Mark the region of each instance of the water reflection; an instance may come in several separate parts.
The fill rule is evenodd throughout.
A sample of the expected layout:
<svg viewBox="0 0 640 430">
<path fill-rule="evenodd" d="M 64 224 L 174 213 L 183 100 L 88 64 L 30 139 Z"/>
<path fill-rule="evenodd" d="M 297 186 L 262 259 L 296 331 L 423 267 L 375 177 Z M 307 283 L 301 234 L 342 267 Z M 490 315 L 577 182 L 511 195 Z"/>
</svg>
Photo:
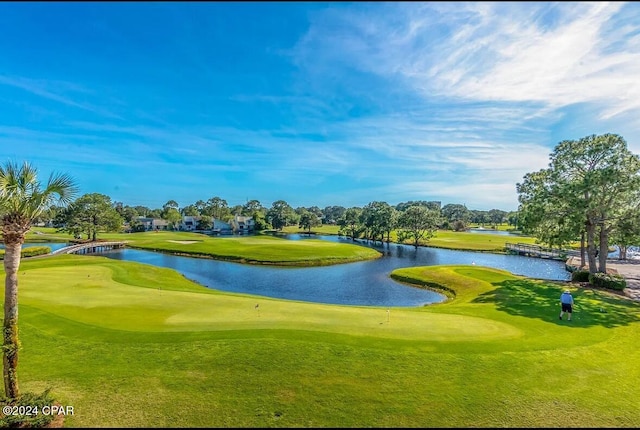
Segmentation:
<svg viewBox="0 0 640 430">
<path fill-rule="evenodd" d="M 502 230 L 497 230 L 481 228 L 471 228 L 466 231 L 473 233 L 487 234 L 502 235 L 513 236 L 515 237 L 519 235 L 517 234 L 512 234 L 511 232 Z"/>
</svg>

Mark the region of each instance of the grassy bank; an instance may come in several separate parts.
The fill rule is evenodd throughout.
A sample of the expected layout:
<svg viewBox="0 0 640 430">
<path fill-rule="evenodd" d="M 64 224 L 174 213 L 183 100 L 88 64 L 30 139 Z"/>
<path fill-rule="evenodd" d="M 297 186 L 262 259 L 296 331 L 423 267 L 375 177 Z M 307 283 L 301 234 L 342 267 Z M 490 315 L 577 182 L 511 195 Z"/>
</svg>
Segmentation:
<svg viewBox="0 0 640 430">
<path fill-rule="evenodd" d="M 384 308 L 312 304 L 217 292 L 198 286 L 171 270 L 99 257 L 67 255 L 23 262 L 20 271 L 20 321 L 22 345 L 19 373 L 22 391 L 41 391 L 50 386 L 63 405 L 73 405 L 75 414 L 66 418 L 67 427 L 555 427 L 562 424 L 580 427 L 635 427 L 640 421 L 640 388 L 638 384 L 639 305 L 598 291 L 575 289 L 576 309 L 573 322 L 558 321 L 558 299 L 562 285 L 519 278 L 503 271 L 472 266 L 438 266 L 401 273 L 405 281 L 445 284 L 456 298 L 441 304 L 418 308 Z"/>
</svg>

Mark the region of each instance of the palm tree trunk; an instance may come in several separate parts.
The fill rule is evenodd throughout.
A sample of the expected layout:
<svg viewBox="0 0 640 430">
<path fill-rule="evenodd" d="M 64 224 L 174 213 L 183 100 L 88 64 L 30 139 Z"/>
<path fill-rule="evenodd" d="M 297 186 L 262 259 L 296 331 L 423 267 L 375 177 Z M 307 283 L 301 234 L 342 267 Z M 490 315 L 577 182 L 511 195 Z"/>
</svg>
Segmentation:
<svg viewBox="0 0 640 430">
<path fill-rule="evenodd" d="M 21 251 L 21 244 L 19 243 L 5 243 L 5 250 L 4 267 L 6 276 L 5 281 L 4 315 L 3 328 L 3 347 L 4 351 L 3 370 L 5 393 L 6 397 L 10 399 L 18 399 L 19 393 L 17 376 L 18 354 L 18 278 L 17 276 L 20 263 Z"/>
</svg>

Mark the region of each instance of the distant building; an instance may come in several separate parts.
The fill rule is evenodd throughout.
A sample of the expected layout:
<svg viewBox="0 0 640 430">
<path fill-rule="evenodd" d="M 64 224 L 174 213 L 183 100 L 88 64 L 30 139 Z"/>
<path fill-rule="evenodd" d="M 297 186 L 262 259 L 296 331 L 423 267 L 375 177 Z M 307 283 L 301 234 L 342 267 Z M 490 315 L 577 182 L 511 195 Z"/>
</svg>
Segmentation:
<svg viewBox="0 0 640 430">
<path fill-rule="evenodd" d="M 189 231 L 193 231 L 197 229 L 198 222 L 201 218 L 198 216 L 183 216 L 183 218 L 179 227 L 180 230 Z"/>
<path fill-rule="evenodd" d="M 138 220 L 144 227 L 144 231 L 149 231 L 168 230 L 168 221 L 158 218 L 153 218 L 138 216 Z"/>
<path fill-rule="evenodd" d="M 243 234 L 253 232 L 255 227 L 255 222 L 253 218 L 249 216 L 245 216 L 235 215 L 231 222 L 231 226 L 234 233 L 239 234 Z"/>
</svg>

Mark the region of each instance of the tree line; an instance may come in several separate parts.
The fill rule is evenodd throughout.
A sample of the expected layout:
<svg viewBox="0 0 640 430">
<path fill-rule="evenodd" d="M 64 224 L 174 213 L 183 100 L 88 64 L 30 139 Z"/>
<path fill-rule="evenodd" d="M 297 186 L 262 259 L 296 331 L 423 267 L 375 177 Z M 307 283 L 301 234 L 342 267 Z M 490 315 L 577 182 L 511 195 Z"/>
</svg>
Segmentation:
<svg viewBox="0 0 640 430">
<path fill-rule="evenodd" d="M 173 230 L 177 229 L 184 216 L 194 216 L 198 218 L 196 230 L 211 230 L 215 219 L 228 223 L 235 215 L 252 217 L 256 230 L 281 229 L 288 226 L 298 226 L 308 232 L 320 225 L 339 225 L 341 233 L 354 238 L 365 238 L 371 240 L 389 241 L 391 232 L 396 230 L 401 241 L 410 240 L 417 246 L 418 242 L 428 240 L 436 229 L 466 230 L 471 223 L 495 227 L 506 222 L 517 228 L 517 213 L 494 209 L 488 211 L 470 210 L 463 204 L 448 204 L 442 207 L 440 202 L 423 200 L 402 202 L 394 206 L 382 201 L 373 201 L 363 207 L 326 206 L 323 210 L 317 206 L 294 208 L 283 200 L 276 200 L 268 209 L 257 200 L 250 200 L 243 205 L 229 206 L 226 200 L 217 196 L 206 200 L 199 200 L 181 208 L 175 200 L 169 200 L 160 208 L 151 209 L 144 206 L 131 206 L 118 202 L 113 202 L 109 196 L 97 193 L 90 193 L 82 196 L 64 207 L 52 205 L 45 209 L 34 221 L 52 225 L 75 236 L 95 240 L 99 232 L 113 232 L 122 231 L 125 225 L 134 232 L 146 229 L 138 217 L 158 218 L 167 221 L 169 228 Z"/>
</svg>

